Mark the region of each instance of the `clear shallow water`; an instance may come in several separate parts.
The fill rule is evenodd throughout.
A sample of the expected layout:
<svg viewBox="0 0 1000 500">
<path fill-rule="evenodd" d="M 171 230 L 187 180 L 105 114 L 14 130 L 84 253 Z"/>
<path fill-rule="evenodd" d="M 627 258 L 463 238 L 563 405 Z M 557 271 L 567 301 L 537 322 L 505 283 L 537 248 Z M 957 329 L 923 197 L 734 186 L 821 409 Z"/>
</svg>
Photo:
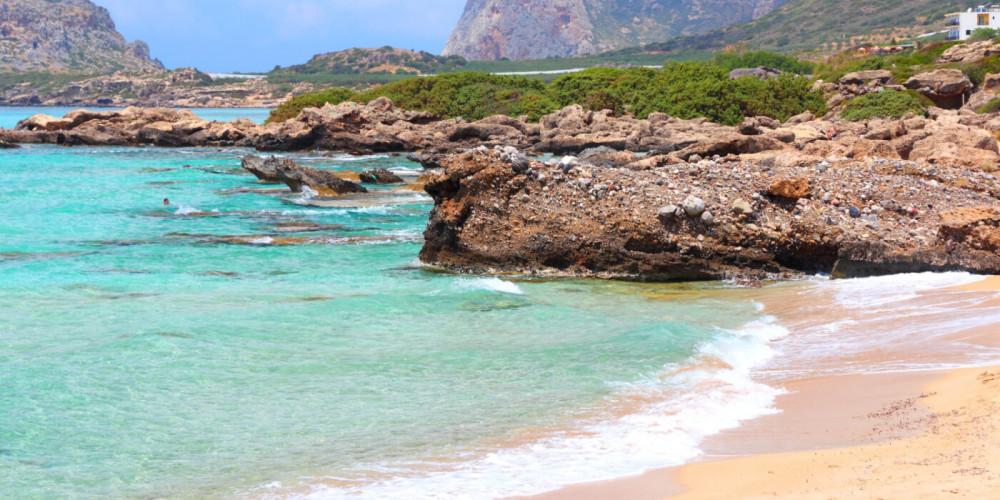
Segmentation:
<svg viewBox="0 0 1000 500">
<path fill-rule="evenodd" d="M 321 208 L 302 204 L 309 201 L 258 183 L 238 167 L 243 150 L 127 148 L 66 148 L 35 146 L 0 153 L 0 490 L 10 498 L 264 497 L 481 498 L 545 491 L 565 484 L 637 473 L 647 468 L 677 464 L 696 456 L 701 438 L 770 411 L 782 381 L 798 376 L 941 367 L 999 361 L 998 352 L 945 338 L 956 329 L 1000 323 L 999 309 L 979 307 L 990 295 L 960 293 L 931 300 L 920 291 L 976 280 L 965 273 L 781 285 L 762 290 L 733 289 L 722 284 L 650 285 L 592 281 L 548 281 L 437 274 L 414 267 L 431 200 L 412 192 L 355 207 Z M 331 169 L 417 168 L 403 158 L 295 155 L 305 165 Z M 757 299 L 782 318 L 799 318 L 782 325 L 762 314 Z"/>
<path fill-rule="evenodd" d="M 250 119 L 257 123 L 263 123 L 269 115 L 271 109 L 255 108 L 190 108 L 196 115 L 205 120 L 226 121 L 231 121 L 243 118 Z M 19 121 L 37 114 L 45 114 L 57 117 L 63 117 L 66 113 L 82 108 L 80 107 L 0 107 L 0 128 L 13 129 Z M 96 111 L 105 111 L 120 110 L 125 108 L 92 108 L 86 108 Z"/>
<path fill-rule="evenodd" d="M 678 462 L 697 453 L 697 437 L 765 412 L 777 391 L 749 381 L 749 369 L 770 357 L 765 341 L 782 331 L 764 322 L 752 301 L 728 295 L 721 285 L 656 286 L 590 281 L 516 281 L 430 273 L 414 266 L 431 201 L 360 208 L 318 208 L 296 204 L 298 196 L 245 192 L 265 187 L 238 169 L 243 150 L 124 148 L 65 148 L 34 146 L 0 155 L 0 358 L 0 490 L 11 497 L 286 496 L 308 493 L 334 498 L 348 492 L 488 496 L 499 493 L 540 491 L 568 482 Z M 296 156 L 303 164 L 333 169 L 415 168 L 403 158 Z M 726 358 L 726 349 L 755 354 L 725 367 L 704 360 Z M 317 231 L 284 233 L 288 226 L 308 223 Z M 534 472 L 511 482 L 510 467 Z M 293 236 L 293 245 L 232 243 L 275 242 Z M 569 457 L 580 458 L 575 467 L 564 467 Z"/>
</svg>

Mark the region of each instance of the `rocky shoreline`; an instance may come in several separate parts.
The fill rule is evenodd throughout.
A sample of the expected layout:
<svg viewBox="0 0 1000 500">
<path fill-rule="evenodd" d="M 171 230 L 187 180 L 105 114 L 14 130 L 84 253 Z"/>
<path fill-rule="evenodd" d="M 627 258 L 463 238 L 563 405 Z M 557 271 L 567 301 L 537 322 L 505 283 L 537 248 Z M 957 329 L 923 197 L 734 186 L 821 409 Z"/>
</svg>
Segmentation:
<svg viewBox="0 0 1000 500">
<path fill-rule="evenodd" d="M 191 112 L 157 108 L 102 112 L 75 111 L 61 118 L 38 115 L 21 121 L 14 130 L 0 130 L 0 142 L 74 145 L 239 146 L 265 151 L 339 150 L 360 154 L 406 151 L 431 174 L 422 183 L 435 201 L 420 258 L 427 264 L 461 272 L 514 273 L 662 281 L 735 279 L 749 281 L 827 273 L 840 278 L 904 272 L 956 270 L 1000 274 L 1000 181 L 994 173 L 1000 165 L 1000 115 L 931 107 L 929 115 L 851 122 L 803 114 L 782 122 L 764 117 L 749 118 L 737 127 L 718 126 L 703 119 L 683 120 L 656 113 L 643 120 L 569 106 L 534 123 L 500 115 L 472 122 L 399 109 L 386 97 L 364 104 L 351 102 L 304 110 L 294 120 L 262 126 L 245 119 L 228 123 L 203 121 Z M 288 183 L 295 191 L 307 186 L 324 198 L 366 191 L 360 185 L 284 162 L 253 162 L 243 164 L 264 180 Z M 885 84 L 884 75 L 871 73 L 846 75 L 833 92 L 866 92 Z M 365 179 L 396 181 L 374 171 Z M 541 155 L 576 155 L 537 161 Z M 945 86 L 930 86 L 940 96 Z"/>
<path fill-rule="evenodd" d="M 513 151 L 481 149 L 448 158 L 425 188 L 436 200 L 420 257 L 425 263 L 468 272 L 501 272 L 656 281 L 673 281 L 729 279 L 750 281 L 825 273 L 841 278 L 924 271 L 963 271 L 1000 274 L 1000 210 L 995 197 L 1000 184 L 992 174 L 899 160 L 841 160 L 808 166 L 761 167 L 757 162 L 731 157 L 665 165 L 643 170 L 587 164 L 571 158 L 546 162 L 512 160 Z"/>
</svg>

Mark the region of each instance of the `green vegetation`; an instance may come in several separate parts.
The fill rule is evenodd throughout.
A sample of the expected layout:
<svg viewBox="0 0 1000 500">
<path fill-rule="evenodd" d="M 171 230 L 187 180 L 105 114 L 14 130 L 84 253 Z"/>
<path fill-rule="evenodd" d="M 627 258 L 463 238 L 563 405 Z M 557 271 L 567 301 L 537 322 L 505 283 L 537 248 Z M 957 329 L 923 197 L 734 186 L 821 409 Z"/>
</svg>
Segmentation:
<svg viewBox="0 0 1000 500">
<path fill-rule="evenodd" d="M 736 125 L 747 116 L 768 116 L 783 120 L 807 110 L 822 116 L 826 110 L 822 93 L 811 90 L 811 80 L 786 74 L 777 79 L 763 80 L 752 77 L 730 80 L 726 69 L 710 63 L 670 63 L 662 69 L 641 68 L 625 69 L 596 68 L 562 76 L 548 85 L 540 79 L 473 72 L 451 73 L 433 77 L 413 78 L 379 87 L 352 98 L 359 102 L 369 102 L 379 97 L 388 97 L 404 109 L 430 112 L 442 118 L 462 117 L 468 120 L 477 120 L 493 115 L 526 116 L 532 121 L 568 105 L 577 104 L 589 110 L 610 110 L 616 115 L 630 114 L 638 118 L 645 118 L 655 111 L 686 119 L 702 117 L 721 124 Z M 292 118 L 305 106 L 333 101 L 329 96 L 342 100 L 351 99 L 349 89 L 338 89 L 343 93 L 326 95 L 337 88 L 318 94 L 309 94 L 290 101 L 272 113 L 272 122 Z"/>
<path fill-rule="evenodd" d="M 740 68 L 752 68 L 763 66 L 786 72 L 802 75 L 812 74 L 816 68 L 816 64 L 806 61 L 802 61 L 793 57 L 775 53 L 763 51 L 748 52 L 743 54 L 727 51 L 716 55 L 712 60 L 713 64 L 727 71 Z"/>
<path fill-rule="evenodd" d="M 352 99 L 359 95 L 355 91 L 345 88 L 336 87 L 319 92 L 301 95 L 290 99 L 274 110 L 272 110 L 266 123 L 286 121 L 295 117 L 304 109 L 310 107 L 321 107 L 328 103 L 335 105 Z"/>
<path fill-rule="evenodd" d="M 34 91 L 37 89 L 37 93 L 43 93 L 64 87 L 70 83 L 87 79 L 96 76 L 91 74 L 75 73 L 46 72 L 42 71 L 32 71 L 30 72 L 0 72 L 0 90 L 5 91 L 23 84 Z"/>
<path fill-rule="evenodd" d="M 980 114 L 987 114 L 996 112 L 1000 110 L 1000 98 L 997 98 L 990 101 L 984 105 L 978 108 L 977 111 Z"/>
<path fill-rule="evenodd" d="M 360 95 L 357 100 L 361 102 L 369 102 L 379 97 L 387 97 L 404 109 L 427 111 L 444 118 L 460 117 L 470 120 L 478 120 L 488 116 L 500 114 L 514 116 L 526 115 L 534 121 L 555 109 L 554 103 L 548 98 L 544 81 L 514 76 L 503 76 L 474 72 L 444 74 L 436 77 L 414 78 L 372 89 Z"/>
<path fill-rule="evenodd" d="M 853 99 L 846 104 L 841 116 L 844 120 L 856 121 L 879 117 L 898 118 L 910 113 L 925 116 L 928 103 L 926 98 L 913 91 L 885 90 L 881 92 L 866 94 Z"/>
<path fill-rule="evenodd" d="M 1000 31 L 994 29 L 984 28 L 978 28 L 973 30 L 968 39 L 969 42 L 973 42 L 991 40 L 996 38 L 1000 35 Z"/>
</svg>

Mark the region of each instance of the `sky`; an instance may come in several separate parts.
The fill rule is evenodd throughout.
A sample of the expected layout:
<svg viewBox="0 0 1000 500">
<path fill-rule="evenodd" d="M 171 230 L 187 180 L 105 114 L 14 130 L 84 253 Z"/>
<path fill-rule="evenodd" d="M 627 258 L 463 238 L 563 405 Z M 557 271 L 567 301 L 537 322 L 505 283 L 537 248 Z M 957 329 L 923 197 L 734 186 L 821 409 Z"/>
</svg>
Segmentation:
<svg viewBox="0 0 1000 500">
<path fill-rule="evenodd" d="M 108 9 L 118 29 L 129 42 L 139 38 L 149 44 L 152 57 L 160 59 L 167 68 L 194 67 L 206 72 L 269 71 L 277 65 L 286 66 L 304 63 L 314 55 L 356 47 L 379 47 L 387 45 L 439 54 L 463 12 L 466 0 L 92 0 L 97 4 Z"/>
</svg>

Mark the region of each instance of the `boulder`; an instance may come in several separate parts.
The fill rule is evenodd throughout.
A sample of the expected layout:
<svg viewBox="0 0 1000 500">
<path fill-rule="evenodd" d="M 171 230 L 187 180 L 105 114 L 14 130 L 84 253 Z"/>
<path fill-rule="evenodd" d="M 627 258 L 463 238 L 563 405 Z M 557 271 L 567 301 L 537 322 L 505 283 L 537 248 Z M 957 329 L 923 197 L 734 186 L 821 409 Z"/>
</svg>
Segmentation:
<svg viewBox="0 0 1000 500">
<path fill-rule="evenodd" d="M 776 78 L 783 73 L 782 71 L 764 66 L 760 66 L 755 68 L 739 68 L 732 70 L 729 74 L 729 79 L 734 80 L 749 76 L 764 80 Z"/>
<path fill-rule="evenodd" d="M 864 85 L 870 82 L 874 81 L 880 84 L 885 84 L 892 80 L 892 75 L 890 71 L 886 70 L 867 70 L 847 73 L 837 81 L 841 85 Z"/>
<path fill-rule="evenodd" d="M 960 107 L 964 104 L 965 95 L 972 90 L 974 86 L 968 76 L 960 70 L 954 69 L 939 69 L 934 71 L 916 75 L 907 80 L 903 85 L 908 89 L 915 90 L 931 99 L 938 107 L 953 109 Z"/>
<path fill-rule="evenodd" d="M 588 149 L 581 152 L 578 158 L 581 162 L 593 165 L 600 165 L 617 167 L 621 167 L 634 162 L 637 158 L 634 152 L 628 151 L 620 151 L 607 147 L 597 147 Z"/>
<path fill-rule="evenodd" d="M 15 125 L 15 130 L 36 131 L 55 131 L 69 129 L 72 125 L 72 120 L 61 118 L 57 118 L 43 114 L 37 114 L 20 121 Z"/>
<path fill-rule="evenodd" d="M 362 183 L 371 184 L 402 184 L 406 182 L 397 175 L 387 169 L 381 168 L 370 170 L 361 173 L 359 176 Z"/>
</svg>

